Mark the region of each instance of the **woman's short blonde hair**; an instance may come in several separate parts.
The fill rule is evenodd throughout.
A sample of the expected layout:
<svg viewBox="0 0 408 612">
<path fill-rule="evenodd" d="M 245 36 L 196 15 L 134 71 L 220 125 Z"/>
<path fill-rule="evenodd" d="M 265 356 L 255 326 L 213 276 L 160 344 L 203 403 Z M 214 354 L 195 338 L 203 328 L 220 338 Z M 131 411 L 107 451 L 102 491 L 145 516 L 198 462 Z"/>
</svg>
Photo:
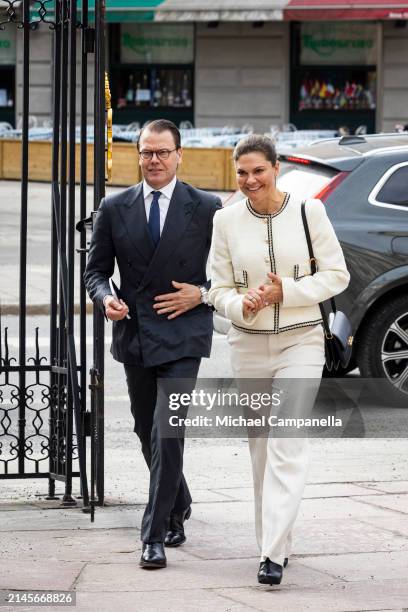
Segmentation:
<svg viewBox="0 0 408 612">
<path fill-rule="evenodd" d="M 271 138 L 270 137 L 256 134 L 251 134 L 240 140 L 235 147 L 233 154 L 233 159 L 235 163 L 243 155 L 255 152 L 263 153 L 266 159 L 271 162 L 273 166 L 276 164 L 278 158 L 275 146 Z"/>
</svg>

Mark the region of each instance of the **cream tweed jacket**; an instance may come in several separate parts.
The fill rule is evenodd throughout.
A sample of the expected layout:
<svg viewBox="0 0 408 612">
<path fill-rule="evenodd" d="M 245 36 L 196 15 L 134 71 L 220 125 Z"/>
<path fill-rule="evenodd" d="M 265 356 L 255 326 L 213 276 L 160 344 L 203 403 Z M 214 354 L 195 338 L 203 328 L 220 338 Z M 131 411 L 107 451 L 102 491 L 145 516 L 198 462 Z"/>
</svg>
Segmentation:
<svg viewBox="0 0 408 612">
<path fill-rule="evenodd" d="M 209 297 L 215 309 L 231 320 L 234 327 L 242 332 L 261 334 L 275 334 L 293 329 L 315 325 L 322 321 L 318 304 L 343 291 L 348 286 L 349 276 L 341 247 L 321 201 L 316 199 L 306 199 L 306 213 L 318 270 L 316 274 L 312 275 L 307 244 L 301 217 L 301 198 L 286 194 L 282 207 L 275 214 L 258 214 L 246 198 L 215 213 L 210 259 L 211 264 L 211 286 Z M 256 314 L 243 317 L 243 297 L 249 288 L 256 288 L 268 281 L 267 272 L 274 272 L 282 278 L 283 301 L 266 307 Z"/>
</svg>

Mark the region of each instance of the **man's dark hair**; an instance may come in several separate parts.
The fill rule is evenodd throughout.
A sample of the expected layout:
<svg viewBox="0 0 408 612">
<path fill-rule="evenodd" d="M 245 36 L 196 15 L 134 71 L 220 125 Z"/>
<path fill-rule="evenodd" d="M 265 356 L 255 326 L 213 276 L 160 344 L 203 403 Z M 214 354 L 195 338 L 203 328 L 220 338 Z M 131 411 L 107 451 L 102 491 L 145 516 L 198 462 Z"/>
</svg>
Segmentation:
<svg viewBox="0 0 408 612">
<path fill-rule="evenodd" d="M 233 153 L 233 160 L 235 162 L 243 155 L 255 152 L 263 153 L 266 159 L 271 162 L 274 167 L 278 158 L 275 146 L 271 138 L 262 135 L 252 134 L 239 141 L 236 146 Z"/>
<path fill-rule="evenodd" d="M 161 133 L 167 131 L 171 132 L 173 137 L 176 149 L 179 149 L 181 146 L 181 135 L 179 130 L 175 124 L 171 121 L 164 119 L 158 119 L 150 122 L 144 125 L 140 132 L 137 144 L 138 151 L 139 149 L 139 145 L 143 132 L 147 129 L 152 132 Z"/>
</svg>

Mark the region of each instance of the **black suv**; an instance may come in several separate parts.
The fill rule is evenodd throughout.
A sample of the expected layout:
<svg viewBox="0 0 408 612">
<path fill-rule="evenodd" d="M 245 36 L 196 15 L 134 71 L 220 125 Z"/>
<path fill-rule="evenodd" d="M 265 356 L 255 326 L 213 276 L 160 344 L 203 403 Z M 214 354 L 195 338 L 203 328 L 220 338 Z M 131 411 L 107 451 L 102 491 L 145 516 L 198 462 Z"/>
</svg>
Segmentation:
<svg viewBox="0 0 408 612">
<path fill-rule="evenodd" d="M 378 386 L 387 400 L 408 405 L 408 134 L 386 134 L 367 136 L 350 136 L 322 141 L 281 154 L 281 173 L 278 185 L 281 190 L 299 194 L 303 197 L 316 197 L 323 201 L 343 248 L 351 279 L 348 289 L 337 298 L 338 306 L 348 314 L 352 322 L 355 340 L 351 370 L 357 366 L 363 378 L 386 378 L 389 384 Z"/>
</svg>

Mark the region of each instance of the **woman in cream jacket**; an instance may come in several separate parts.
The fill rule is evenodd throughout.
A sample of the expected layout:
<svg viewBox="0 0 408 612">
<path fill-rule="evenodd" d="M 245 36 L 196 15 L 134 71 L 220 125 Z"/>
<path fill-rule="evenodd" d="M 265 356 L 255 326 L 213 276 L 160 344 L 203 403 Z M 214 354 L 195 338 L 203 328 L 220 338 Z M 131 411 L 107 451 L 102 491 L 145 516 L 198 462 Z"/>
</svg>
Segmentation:
<svg viewBox="0 0 408 612">
<path fill-rule="evenodd" d="M 211 254 L 211 278 L 210 301 L 218 311 L 231 320 L 232 326 L 228 336 L 231 349 L 232 368 L 239 385 L 246 379 L 291 380 L 291 387 L 296 380 L 311 380 L 312 393 L 291 392 L 292 412 L 311 412 L 320 383 L 324 360 L 324 338 L 319 303 L 343 291 L 348 286 L 349 276 L 340 245 L 321 200 L 306 200 L 306 213 L 318 270 L 312 276 L 306 239 L 301 216 L 301 199 L 277 190 L 276 183 L 279 167 L 275 148 L 270 138 L 252 135 L 239 142 L 233 153 L 238 185 L 245 198 L 215 214 Z M 279 584 L 289 555 L 292 529 L 298 510 L 306 481 L 309 459 L 307 438 L 274 437 L 270 434 L 266 437 L 249 437 L 254 483 L 256 536 L 261 553 L 258 582 L 265 584 Z"/>
</svg>

